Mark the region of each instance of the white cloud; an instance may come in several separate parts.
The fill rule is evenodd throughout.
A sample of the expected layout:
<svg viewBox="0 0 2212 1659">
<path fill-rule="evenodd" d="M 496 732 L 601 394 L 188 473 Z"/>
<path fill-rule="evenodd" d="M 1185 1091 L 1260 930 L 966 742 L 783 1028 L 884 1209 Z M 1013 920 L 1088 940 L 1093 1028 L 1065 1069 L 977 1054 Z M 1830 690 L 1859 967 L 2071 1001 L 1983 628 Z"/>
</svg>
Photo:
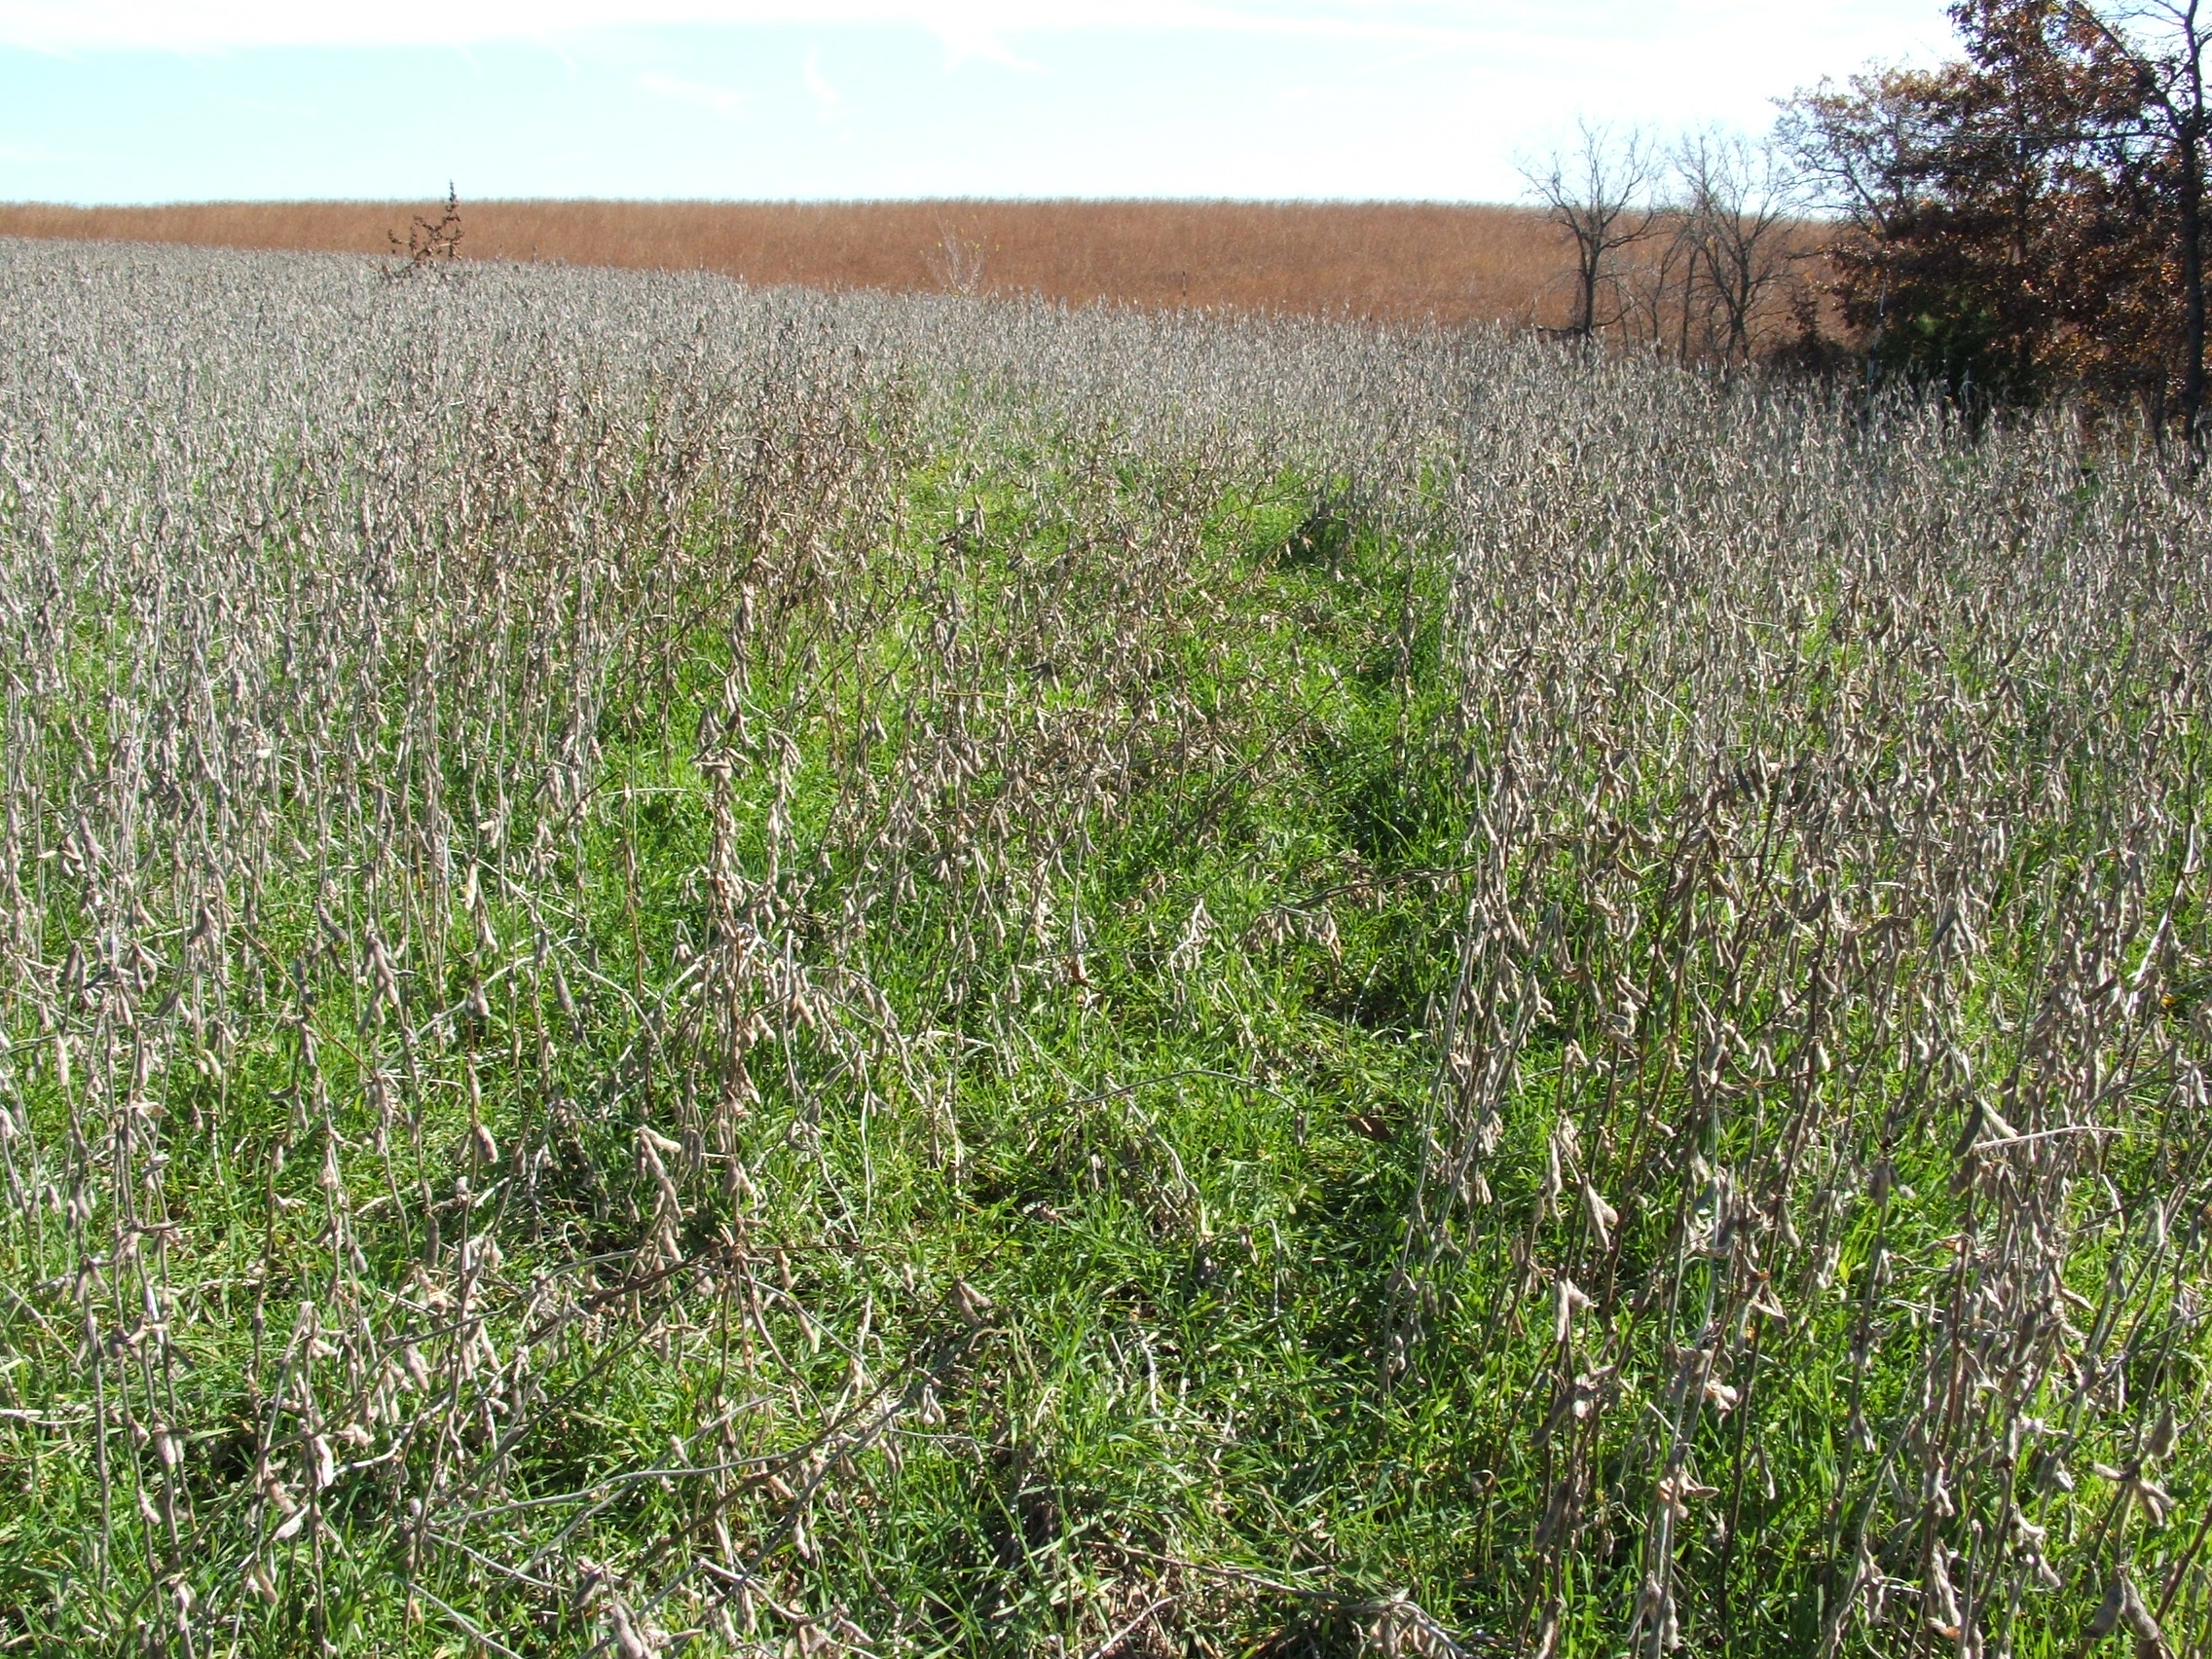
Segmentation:
<svg viewBox="0 0 2212 1659">
<path fill-rule="evenodd" d="M 0 43 L 57 49 L 215 49 L 284 45 L 398 45 L 541 37 L 588 29 L 681 23 L 905 23 L 937 33 L 952 56 L 1006 57 L 1011 37 L 1072 31 L 1190 30 L 1440 38 L 1486 33 L 1517 13 L 1543 15 L 1524 0 L 1498 5 L 1467 0 L 384 0 L 380 3 L 300 4 L 295 0 L 0 0 Z"/>
<path fill-rule="evenodd" d="M 802 62 L 801 81 L 805 91 L 815 100 L 820 118 L 826 124 L 835 120 L 842 102 L 840 93 L 822 72 L 818 49 L 810 46 Z"/>
<path fill-rule="evenodd" d="M 578 74 L 614 78 L 659 107 L 623 112 L 635 130 L 589 132 L 541 76 L 487 55 L 485 92 L 511 98 L 494 131 L 437 136 L 433 156 L 381 164 L 393 179 L 454 170 L 500 181 L 480 190 L 516 195 L 1089 195 L 1514 197 L 1523 187 L 1508 158 L 1539 148 L 1579 114 L 1664 127 L 1717 120 L 1756 129 L 1771 118 L 1770 97 L 1874 57 L 1923 57 L 1949 43 L 1944 0 L 0 0 L 0 44 L 86 55 L 78 79 L 94 90 L 109 81 L 101 55 L 115 49 L 218 54 L 267 47 L 461 46 L 502 40 L 536 43 Z M 782 143 L 712 156 L 667 142 L 688 105 L 727 120 L 759 119 L 793 94 L 821 117 Z M 234 161 L 205 159 L 190 184 L 145 185 L 119 161 L 110 199 L 238 194 Z M 914 71 L 915 40 L 940 43 L 945 65 L 1048 66 L 1036 76 L 979 75 L 957 100 Z M 302 184 L 254 186 L 259 194 L 395 193 L 400 183 L 339 184 L 322 152 Z M 635 32 L 670 25 L 698 26 L 700 39 L 646 44 Z M 306 75 L 339 84 L 357 67 L 338 53 Z M 797 34 L 766 48 L 738 31 L 770 24 Z M 38 159 L 18 150 L 8 172 L 32 178 Z M 896 41 L 856 42 L 854 31 L 896 31 Z M 543 116 L 560 141 L 549 147 L 534 123 Z M 574 158 L 558 147 L 589 134 Z"/>
<path fill-rule="evenodd" d="M 1016 45 L 1073 34 L 1213 36 L 1227 46 L 1238 35 L 1360 43 L 1410 55 L 1448 55 L 1476 78 L 1510 64 L 1509 80 L 1542 79 L 1547 99 L 1585 108 L 1721 100 L 1747 84 L 1781 92 L 1819 72 L 1849 70 L 1870 56 L 1924 56 L 1948 39 L 1943 0 L 0 0 L 0 44 L 67 53 L 139 49 L 203 53 L 261 47 L 466 46 L 496 40 L 535 41 L 557 53 L 585 52 L 594 33 L 659 26 L 888 26 L 924 30 L 940 40 L 947 71 L 973 60 L 1027 71 L 1036 65 Z"/>
<path fill-rule="evenodd" d="M 726 117 L 740 115 L 751 100 L 748 95 L 722 87 L 683 79 L 657 72 L 646 72 L 636 76 L 636 85 L 654 97 L 706 109 Z"/>
<path fill-rule="evenodd" d="M 1947 38 L 1942 0 L 1793 0 L 1783 17 L 1772 0 L 0 0 L 0 45 L 66 52 L 129 49 L 202 52 L 269 47 L 460 45 L 504 39 L 538 41 L 556 50 L 590 32 L 671 25 L 886 25 L 924 29 L 940 41 L 948 70 L 970 60 L 1032 69 L 1014 43 L 1067 33 L 1191 34 L 1301 37 L 1397 45 L 1408 52 L 1465 52 L 1493 62 L 1565 52 L 1581 63 L 1625 50 L 1645 55 L 1649 70 L 1710 84 L 1808 60 L 1844 70 L 1872 55 L 1919 55 Z"/>
<path fill-rule="evenodd" d="M 940 17 L 931 25 L 940 40 L 948 71 L 970 60 L 978 60 L 1024 72 L 1036 72 L 1038 65 L 1017 54 L 1004 34 L 954 18 Z"/>
</svg>

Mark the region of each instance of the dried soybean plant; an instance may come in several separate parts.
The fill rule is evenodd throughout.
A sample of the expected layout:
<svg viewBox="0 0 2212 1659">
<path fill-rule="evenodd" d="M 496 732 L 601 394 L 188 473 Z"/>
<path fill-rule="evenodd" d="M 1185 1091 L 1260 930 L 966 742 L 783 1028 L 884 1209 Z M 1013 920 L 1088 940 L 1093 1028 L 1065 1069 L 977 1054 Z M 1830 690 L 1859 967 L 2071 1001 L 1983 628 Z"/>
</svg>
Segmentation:
<svg viewBox="0 0 2212 1659">
<path fill-rule="evenodd" d="M 753 293 L 716 280 L 477 266 L 468 284 L 382 284 L 366 262 L 9 244 L 0 313 L 0 654 L 7 666 L 0 1053 L 0 1475 L 30 1500 L 0 1523 L 0 1638 L 47 1650 L 776 1652 L 1377 1650 L 2041 1652 L 2106 1636 L 2178 1655 L 2206 1630 L 2204 1370 L 2206 527 L 2194 486 L 2050 426 L 1963 440 L 1927 410 L 1863 411 L 1500 339 L 925 298 Z"/>
<path fill-rule="evenodd" d="M 1519 1567 L 1519 1639 L 1537 1654 L 1567 1650 L 1592 1559 L 1619 1565 L 1632 1649 L 1745 1651 L 1790 1632 L 1800 1651 L 2048 1651 L 2123 1624 L 2142 1654 L 2203 1650 L 2204 1458 L 2189 1431 L 2202 1410 L 2208 1044 L 2204 764 L 2212 590 L 2201 498 L 2140 459 L 2088 451 L 2054 427 L 1965 448 L 1925 411 L 1859 434 L 1791 402 L 1711 399 L 1624 371 L 1578 414 L 1539 429 L 1493 419 L 1471 440 L 1451 629 L 1470 821 L 1456 984 L 1445 1008 L 1419 1183 L 1403 1238 L 1388 1363 L 1404 1384 L 1427 1366 L 1465 1368 L 1496 1457 L 1542 1496 Z"/>
</svg>

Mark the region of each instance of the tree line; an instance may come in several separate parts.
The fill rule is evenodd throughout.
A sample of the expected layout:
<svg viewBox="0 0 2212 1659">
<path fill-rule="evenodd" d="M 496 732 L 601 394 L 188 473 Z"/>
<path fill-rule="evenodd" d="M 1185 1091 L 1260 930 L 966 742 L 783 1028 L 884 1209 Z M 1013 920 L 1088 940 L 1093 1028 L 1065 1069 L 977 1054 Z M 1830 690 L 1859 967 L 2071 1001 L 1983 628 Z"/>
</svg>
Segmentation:
<svg viewBox="0 0 2212 1659">
<path fill-rule="evenodd" d="M 2129 408 L 2198 445 L 2206 434 L 2206 43 L 2212 27 L 2196 0 L 1962 0 L 1950 9 L 1961 51 L 1934 68 L 1876 67 L 1795 94 L 1763 140 L 1709 131 L 1664 146 L 1646 134 L 1583 126 L 1575 142 L 1525 170 L 1536 199 L 1568 235 L 1577 254 L 1561 334 L 1582 341 L 1622 336 L 1731 373 L 1759 360 L 1910 381 L 1981 411 L 2062 399 Z"/>
</svg>

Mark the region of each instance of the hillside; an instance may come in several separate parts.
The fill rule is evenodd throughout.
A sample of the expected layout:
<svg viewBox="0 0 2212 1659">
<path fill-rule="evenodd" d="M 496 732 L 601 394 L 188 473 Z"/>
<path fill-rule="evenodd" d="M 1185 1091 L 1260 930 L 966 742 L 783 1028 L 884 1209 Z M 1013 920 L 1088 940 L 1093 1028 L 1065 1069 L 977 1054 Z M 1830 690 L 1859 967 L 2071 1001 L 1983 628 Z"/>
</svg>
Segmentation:
<svg viewBox="0 0 2212 1659">
<path fill-rule="evenodd" d="M 1556 305 L 1555 283 L 1569 262 L 1555 234 L 1534 212 L 1509 207 L 1381 203 L 1085 203 L 924 202 L 853 204 L 494 201 L 464 203 L 462 254 L 493 259 L 719 273 L 756 283 L 925 292 L 958 284 L 1081 303 L 1104 298 L 1149 306 L 1229 307 L 1411 320 L 1523 322 Z M 438 203 L 299 203 L 90 208 L 0 204 L 0 236 L 171 241 L 214 246 L 380 253 L 420 215 L 438 218 Z"/>
</svg>

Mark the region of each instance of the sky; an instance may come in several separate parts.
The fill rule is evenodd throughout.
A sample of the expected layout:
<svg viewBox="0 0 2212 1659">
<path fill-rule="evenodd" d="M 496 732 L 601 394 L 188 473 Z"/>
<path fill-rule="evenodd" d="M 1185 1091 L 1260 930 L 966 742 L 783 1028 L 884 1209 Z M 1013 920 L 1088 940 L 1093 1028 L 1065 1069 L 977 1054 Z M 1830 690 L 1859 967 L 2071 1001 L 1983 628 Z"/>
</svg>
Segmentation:
<svg viewBox="0 0 2212 1659">
<path fill-rule="evenodd" d="M 757 200 L 944 197 L 1117 197 L 1510 201 L 1526 195 L 1519 168 L 1564 139 L 1576 121 L 1765 129 L 1778 95 L 1874 61 L 1928 61 L 1949 47 L 1943 0 L 0 0 L 0 200 L 85 203 L 324 198 L 383 199 L 560 197 Z"/>
</svg>

